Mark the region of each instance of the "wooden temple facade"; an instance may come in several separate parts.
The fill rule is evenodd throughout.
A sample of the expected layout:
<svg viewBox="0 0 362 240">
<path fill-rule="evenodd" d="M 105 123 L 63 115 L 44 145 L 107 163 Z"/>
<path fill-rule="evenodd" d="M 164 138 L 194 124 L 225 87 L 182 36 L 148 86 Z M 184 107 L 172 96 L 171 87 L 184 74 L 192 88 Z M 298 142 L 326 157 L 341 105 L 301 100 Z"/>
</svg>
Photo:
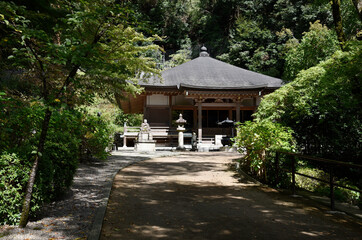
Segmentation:
<svg viewBox="0 0 362 240">
<path fill-rule="evenodd" d="M 127 101 L 123 101 L 121 105 L 125 113 L 143 113 L 148 122 L 152 128 L 168 128 L 171 136 L 171 129 L 176 127 L 175 122 L 181 112 L 188 123 L 185 126 L 188 131 L 197 133 L 198 141 L 200 144 L 206 139 L 210 139 L 215 137 L 215 135 L 231 135 L 231 129 L 225 129 L 219 126 L 218 122 L 228 119 L 238 122 L 242 122 L 253 119 L 251 116 L 257 108 L 263 96 L 273 91 L 281 86 L 282 80 L 236 67 L 218 60 L 211 58 L 204 47 L 203 47 L 199 57 L 186 63 L 162 72 L 162 79 L 153 78 L 146 82 L 141 83 L 145 90 L 144 93 L 136 97 L 130 97 Z"/>
</svg>

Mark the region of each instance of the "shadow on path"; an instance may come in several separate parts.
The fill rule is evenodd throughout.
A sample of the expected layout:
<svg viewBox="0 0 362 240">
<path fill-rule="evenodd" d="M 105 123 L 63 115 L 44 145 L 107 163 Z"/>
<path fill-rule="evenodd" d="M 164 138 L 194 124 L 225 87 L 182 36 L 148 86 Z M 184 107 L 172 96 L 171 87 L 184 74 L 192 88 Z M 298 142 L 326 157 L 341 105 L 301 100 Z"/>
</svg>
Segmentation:
<svg viewBox="0 0 362 240">
<path fill-rule="evenodd" d="M 227 170 L 227 164 L 239 156 L 222 153 L 192 153 L 173 157 L 149 160 L 124 169 L 118 173 L 115 179 L 105 218 L 103 224 L 101 239 L 359 239 L 362 235 L 361 224 L 345 216 L 336 216 L 328 215 L 323 209 L 306 200 L 292 198 L 269 188 L 260 186 L 246 178 L 237 179 L 233 177 L 234 173 Z"/>
</svg>

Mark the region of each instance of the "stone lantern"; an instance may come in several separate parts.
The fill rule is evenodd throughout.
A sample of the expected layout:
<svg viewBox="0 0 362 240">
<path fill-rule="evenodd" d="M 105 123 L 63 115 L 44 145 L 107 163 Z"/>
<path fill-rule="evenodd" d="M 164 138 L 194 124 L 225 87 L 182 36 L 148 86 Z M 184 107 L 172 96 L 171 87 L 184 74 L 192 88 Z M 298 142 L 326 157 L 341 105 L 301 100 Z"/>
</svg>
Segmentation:
<svg viewBox="0 0 362 240">
<path fill-rule="evenodd" d="M 176 122 L 178 125 L 177 129 L 178 133 L 178 145 L 177 149 L 180 150 L 185 150 L 184 143 L 184 134 L 183 134 L 185 130 L 184 124 L 187 122 L 184 118 L 183 120 L 182 113 L 181 115 L 180 113 L 178 121 L 177 119 Z"/>
<path fill-rule="evenodd" d="M 231 130 L 232 134 L 230 138 L 230 136 L 223 136 L 221 140 L 222 145 L 225 146 L 232 146 L 231 138 L 234 137 L 234 132 L 233 134 L 234 128 L 234 121 L 230 120 L 227 118 L 226 120 L 219 122 L 218 121 L 218 125 L 222 126 L 224 132 L 224 128 L 231 128 Z"/>
</svg>

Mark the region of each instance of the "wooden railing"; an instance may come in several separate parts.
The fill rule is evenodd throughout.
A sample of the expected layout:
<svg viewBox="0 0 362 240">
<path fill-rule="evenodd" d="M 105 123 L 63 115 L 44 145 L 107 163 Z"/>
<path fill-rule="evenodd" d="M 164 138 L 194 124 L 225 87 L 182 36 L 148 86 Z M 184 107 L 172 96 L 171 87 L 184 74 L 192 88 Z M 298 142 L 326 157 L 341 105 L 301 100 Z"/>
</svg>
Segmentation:
<svg viewBox="0 0 362 240">
<path fill-rule="evenodd" d="M 137 134 L 140 130 L 140 127 L 133 127 L 127 126 L 125 123 L 124 126 L 124 134 L 123 132 L 124 136 L 126 133 L 130 133 L 137 132 Z"/>
<path fill-rule="evenodd" d="M 202 138 L 202 141 L 200 141 L 204 144 L 215 144 L 215 138 Z"/>
<path fill-rule="evenodd" d="M 287 152 L 277 151 L 275 161 L 276 179 L 276 183 L 280 182 L 279 181 L 279 174 L 280 170 L 292 173 L 292 194 L 295 195 L 296 187 L 295 175 L 299 175 L 305 177 L 329 184 L 330 190 L 330 207 L 333 211 L 335 208 L 335 204 L 334 187 L 338 187 L 361 193 L 361 190 L 338 184 L 334 181 L 335 171 L 337 168 L 344 167 L 356 169 L 362 169 L 362 165 L 344 162 L 337 161 L 329 159 L 319 158 L 310 156 L 306 156 L 301 154 L 291 153 Z M 296 165 L 297 163 L 296 158 L 304 159 L 304 160 L 316 162 L 321 163 L 329 170 L 329 181 L 304 174 L 300 173 L 296 171 L 297 166 Z M 282 154 L 288 156 L 290 156 L 292 161 L 291 165 L 291 169 L 280 168 L 280 155 Z"/>
<path fill-rule="evenodd" d="M 169 142 L 171 146 L 172 145 L 178 146 L 177 145 L 177 139 L 178 133 L 175 127 L 169 127 L 165 126 L 163 127 L 151 127 L 151 132 L 154 140 L 158 140 L 160 144 L 164 141 Z M 118 140 L 114 142 L 117 150 L 122 144 L 124 148 L 127 144 L 127 139 L 136 139 L 140 130 L 140 127 L 130 127 L 125 124 L 124 126 L 124 130 L 123 134 L 118 134 L 120 135 L 114 138 Z M 185 132 L 184 134 L 184 138 L 189 140 L 192 136 L 192 134 L 190 133 Z M 123 139 L 121 144 L 121 141 L 122 137 Z"/>
<path fill-rule="evenodd" d="M 151 127 L 151 130 L 153 137 L 177 137 L 178 135 L 178 133 L 175 127 L 169 127 L 165 126 L 163 127 Z M 127 137 L 136 137 L 140 130 L 140 127 L 130 127 L 125 125 L 123 135 Z M 185 132 L 184 135 L 184 137 L 189 138 L 191 138 L 192 134 L 187 132 Z"/>
</svg>

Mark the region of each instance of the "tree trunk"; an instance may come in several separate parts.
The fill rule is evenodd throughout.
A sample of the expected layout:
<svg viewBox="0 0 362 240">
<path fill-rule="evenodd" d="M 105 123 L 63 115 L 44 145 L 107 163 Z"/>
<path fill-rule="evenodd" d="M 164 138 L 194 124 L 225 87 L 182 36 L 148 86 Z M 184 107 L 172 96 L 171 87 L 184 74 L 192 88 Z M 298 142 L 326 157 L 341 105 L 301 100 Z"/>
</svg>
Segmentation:
<svg viewBox="0 0 362 240">
<path fill-rule="evenodd" d="M 28 220 L 30 208 L 31 199 L 35 180 L 39 162 L 42 156 L 45 144 L 47 134 L 51 117 L 52 113 L 50 109 L 48 107 L 45 112 L 44 120 L 43 120 L 41 133 L 36 154 L 35 157 L 34 163 L 30 173 L 29 180 L 27 184 L 26 190 L 26 194 L 23 202 L 21 218 L 19 223 L 19 227 L 22 228 L 26 227 Z"/>
<path fill-rule="evenodd" d="M 266 172 L 266 150 L 264 149 L 262 150 L 258 153 L 258 155 L 259 157 L 262 162 L 261 166 L 259 170 L 258 176 L 262 179 L 265 183 L 267 179 Z"/>
<path fill-rule="evenodd" d="M 341 13 L 340 6 L 340 0 L 333 0 L 331 1 L 332 11 L 333 17 L 338 40 L 340 44 L 341 49 L 344 50 L 345 41 L 346 41 L 345 35 L 343 29 Z"/>
<path fill-rule="evenodd" d="M 116 103 L 120 110 L 121 108 L 122 110 L 121 102 L 122 98 L 121 100 L 121 95 L 119 93 L 115 92 L 114 94 L 115 100 Z"/>
</svg>

